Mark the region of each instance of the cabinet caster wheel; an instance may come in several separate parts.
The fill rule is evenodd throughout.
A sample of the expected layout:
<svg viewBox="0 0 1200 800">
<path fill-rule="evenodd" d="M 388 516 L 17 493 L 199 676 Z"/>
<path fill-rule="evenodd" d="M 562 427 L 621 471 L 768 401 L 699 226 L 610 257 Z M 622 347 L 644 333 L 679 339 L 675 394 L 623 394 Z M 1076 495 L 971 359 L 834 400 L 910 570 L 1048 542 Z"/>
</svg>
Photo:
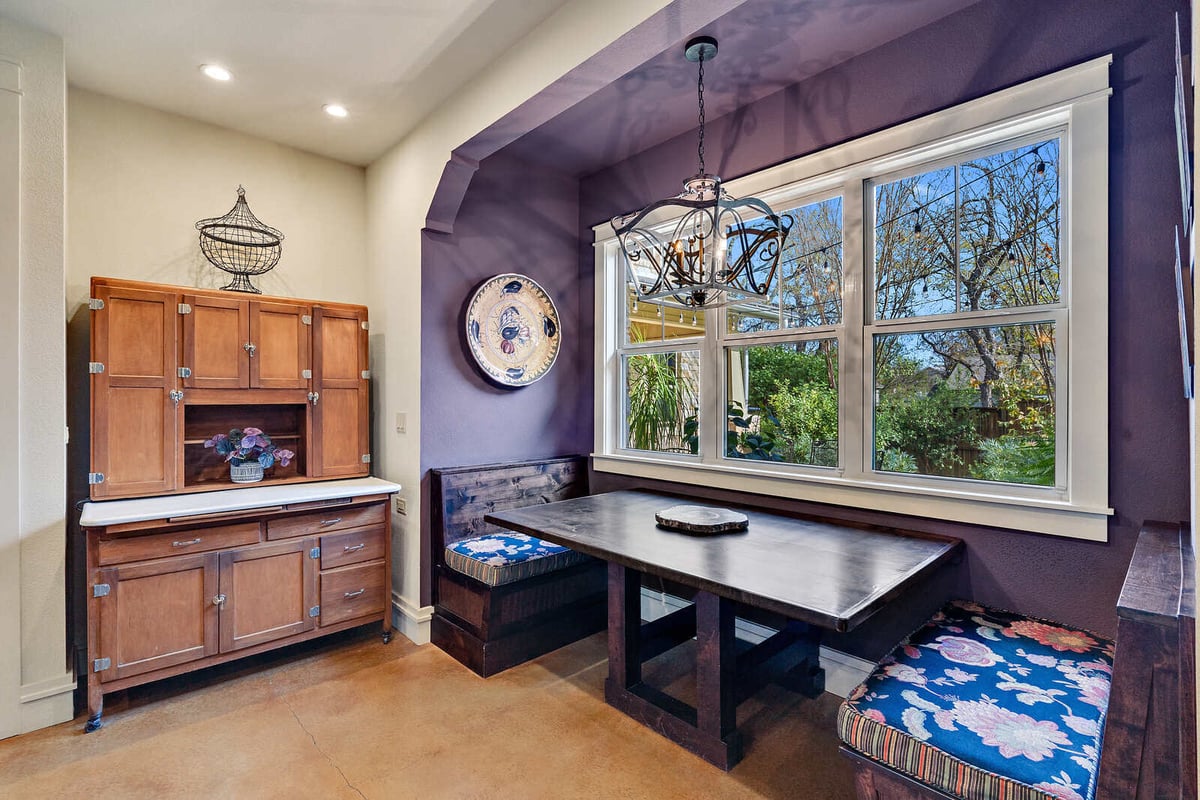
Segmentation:
<svg viewBox="0 0 1200 800">
<path fill-rule="evenodd" d="M 382 643 L 386 645 L 392 641 L 393 635 L 392 631 L 387 631 L 382 634 Z"/>
<path fill-rule="evenodd" d="M 84 728 L 84 733 L 90 733 L 99 729 L 104 725 L 99 715 L 89 718 L 86 722 Z"/>
</svg>

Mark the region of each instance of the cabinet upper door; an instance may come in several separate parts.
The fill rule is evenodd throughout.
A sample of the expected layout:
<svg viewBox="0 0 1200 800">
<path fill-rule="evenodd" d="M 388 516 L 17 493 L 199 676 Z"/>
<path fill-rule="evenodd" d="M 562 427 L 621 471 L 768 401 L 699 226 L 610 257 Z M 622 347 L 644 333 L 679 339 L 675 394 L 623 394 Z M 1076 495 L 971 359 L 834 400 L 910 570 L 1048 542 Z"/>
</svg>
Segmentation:
<svg viewBox="0 0 1200 800">
<path fill-rule="evenodd" d="M 368 342 L 366 309 L 362 307 L 325 307 L 317 305 L 313 310 L 313 388 L 317 395 L 317 401 L 313 408 L 311 445 L 313 477 L 357 476 L 369 474 L 369 430 Z"/>
<path fill-rule="evenodd" d="M 319 551 L 314 551 L 317 539 L 310 537 L 244 548 L 220 553 L 220 588 L 226 599 L 220 614 L 220 649 L 223 653 L 272 641 L 308 631 L 315 627 L 317 614 L 316 567 Z"/>
<path fill-rule="evenodd" d="M 253 347 L 249 353 L 250 385 L 255 388 L 278 389 L 308 389 L 310 377 L 310 337 L 311 307 L 304 305 L 251 301 L 250 305 L 249 328 L 249 340 Z"/>
<path fill-rule="evenodd" d="M 114 680 L 170 667 L 216 654 L 218 650 L 218 554 L 213 553 L 181 556 L 101 569 L 96 574 L 96 583 L 108 584 L 110 594 L 91 600 L 97 610 L 99 637 L 95 652 L 96 658 L 110 658 L 110 667 L 99 674 L 102 681 Z"/>
<path fill-rule="evenodd" d="M 176 323 L 179 294 L 100 284 L 93 286 L 93 296 L 104 304 L 91 315 L 93 373 L 91 399 L 92 407 L 91 454 L 92 472 L 104 475 L 101 482 L 90 487 L 92 499 L 171 492 L 176 489 L 178 468 L 176 443 L 180 410 L 170 394 L 177 384 L 177 352 Z"/>
<path fill-rule="evenodd" d="M 199 389 L 236 389 L 249 387 L 250 371 L 248 353 L 250 343 L 249 334 L 249 302 L 239 299 L 198 295 L 185 295 L 183 302 L 190 306 L 190 312 L 183 315 L 183 339 L 182 366 L 191 372 L 183 378 L 184 387 Z"/>
</svg>

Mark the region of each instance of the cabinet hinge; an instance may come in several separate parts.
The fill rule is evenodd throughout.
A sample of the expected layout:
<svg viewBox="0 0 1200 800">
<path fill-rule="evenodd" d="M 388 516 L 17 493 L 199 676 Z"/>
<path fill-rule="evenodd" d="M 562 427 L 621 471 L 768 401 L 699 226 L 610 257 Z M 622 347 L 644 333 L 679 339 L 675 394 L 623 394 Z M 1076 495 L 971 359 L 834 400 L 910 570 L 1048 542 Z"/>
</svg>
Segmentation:
<svg viewBox="0 0 1200 800">
<path fill-rule="evenodd" d="M 310 559 L 319 559 L 321 555 L 321 548 L 318 546 L 310 549 L 309 554 Z"/>
<path fill-rule="evenodd" d="M 361 373 L 361 379 L 367 380 L 371 378 L 371 370 L 362 370 Z"/>
<path fill-rule="evenodd" d="M 188 367 L 178 367 L 178 376 L 181 378 L 187 378 L 191 377 L 192 373 L 191 369 Z"/>
<path fill-rule="evenodd" d="M 302 315 L 301 320 L 302 324 L 307 325 L 312 325 L 312 315 Z"/>
<path fill-rule="evenodd" d="M 107 596 L 110 594 L 111 588 L 109 584 L 103 583 L 105 584 L 95 584 L 93 587 L 93 597 L 96 598 Z"/>
<path fill-rule="evenodd" d="M 93 660 L 93 672 L 100 672 L 111 668 L 111 659 L 106 657 Z"/>
<path fill-rule="evenodd" d="M 367 331 L 369 330 L 369 322 L 368 320 L 364 320 L 360 322 L 362 330 Z"/>
<path fill-rule="evenodd" d="M 185 303 L 179 303 L 178 306 L 178 313 L 181 315 L 186 315 L 192 313 L 192 308 L 189 304 Z"/>
<path fill-rule="evenodd" d="M 309 369 L 303 369 L 302 372 L 302 379 L 312 379 L 312 371 Z"/>
<path fill-rule="evenodd" d="M 318 605 L 310 608 L 308 613 L 309 617 L 314 618 L 319 617 L 320 613 L 320 606 Z"/>
<path fill-rule="evenodd" d="M 104 309 L 105 305 L 104 301 L 99 298 L 89 298 L 88 303 L 89 309 L 95 311 Z"/>
<path fill-rule="evenodd" d="M 88 474 L 88 485 L 97 485 L 103 483 L 105 479 L 104 473 L 94 472 Z"/>
<path fill-rule="evenodd" d="M 365 454 L 361 456 L 361 462 L 365 464 L 371 463 L 371 454 Z"/>
<path fill-rule="evenodd" d="M 88 369 L 89 374 L 102 374 L 105 370 L 105 365 L 101 362 L 89 362 Z"/>
</svg>

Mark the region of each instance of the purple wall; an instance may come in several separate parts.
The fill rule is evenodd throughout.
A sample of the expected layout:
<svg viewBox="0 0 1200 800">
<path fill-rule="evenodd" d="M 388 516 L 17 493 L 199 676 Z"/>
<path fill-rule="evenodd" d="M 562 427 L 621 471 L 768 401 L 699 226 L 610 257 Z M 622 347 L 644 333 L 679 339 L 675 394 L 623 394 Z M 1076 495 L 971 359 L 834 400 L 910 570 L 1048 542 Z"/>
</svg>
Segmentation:
<svg viewBox="0 0 1200 800">
<path fill-rule="evenodd" d="M 424 497 L 428 497 L 428 469 L 590 452 L 592 396 L 581 393 L 582 377 L 592 370 L 591 305 L 586 306 L 586 330 L 581 331 L 580 284 L 576 264 L 578 240 L 578 182 L 557 172 L 518 162 L 499 154 L 483 161 L 473 178 L 454 223 L 452 235 L 424 232 L 422 247 L 422 308 L 421 471 Z M 526 274 L 545 288 L 555 303 L 561 321 L 562 345 L 555 366 L 538 382 L 516 390 L 497 387 L 482 376 L 468 352 L 463 334 L 465 307 L 477 286 L 488 277 L 507 272 Z M 422 603 L 429 603 L 428 503 L 422 503 Z"/>
<path fill-rule="evenodd" d="M 1113 633 L 1115 601 L 1141 520 L 1188 517 L 1188 434 L 1179 363 L 1171 239 L 1179 214 L 1172 117 L 1173 11 L 1187 8 L 1183 0 L 984 0 L 979 4 L 710 123 L 706 146 L 710 170 L 730 179 L 1107 53 L 1113 53 L 1110 137 L 1110 504 L 1115 508 L 1106 545 L 1002 530 L 958 525 L 771 498 L 739 497 L 762 505 L 960 536 L 968 542 L 967 562 L 943 575 L 922 599 L 872 622 L 853 640 L 834 644 L 866 656 L 875 655 L 946 593 L 962 594 L 992 604 Z M 450 235 L 425 233 L 422 263 L 422 471 L 436 467 L 590 452 L 592 437 L 592 225 L 678 190 L 680 180 L 695 170 L 695 137 L 691 132 L 579 181 L 499 155 L 486 159 L 472 181 Z M 553 295 L 563 321 L 564 348 L 555 367 L 540 383 L 515 391 L 495 388 L 480 376 L 463 350 L 462 307 L 482 279 L 505 271 L 528 273 Z M 428 503 L 424 503 L 422 603 L 429 602 Z M 597 473 L 592 486 L 597 491 L 651 483 Z M 735 502 L 738 495 L 675 485 L 655 486 Z M 601 110 L 590 123 L 607 125 Z"/>
<path fill-rule="evenodd" d="M 1186 3 L 1163 0 L 987 0 L 711 123 L 706 136 L 709 169 L 729 179 L 1111 52 L 1114 56 L 1110 110 L 1110 505 L 1115 508 L 1107 545 L 914 519 L 774 499 L 748 498 L 774 506 L 956 535 L 967 540 L 968 558 L 945 590 L 966 593 L 979 601 L 1077 624 L 1111 635 L 1115 630 L 1115 602 L 1140 523 L 1146 519 L 1182 520 L 1188 517 L 1188 428 L 1182 395 L 1171 241 L 1180 213 L 1172 113 L 1174 10 L 1186 11 Z M 591 225 L 678 190 L 679 179 L 695 171 L 695 133 L 677 138 L 584 179 L 581 184 L 580 279 L 586 308 L 591 303 Z M 598 472 L 592 491 L 651 484 Z M 876 649 L 873 643 L 848 647 L 868 655 Z M 660 488 L 700 493 L 690 487 L 656 484 Z M 591 372 L 582 374 L 591 392 Z"/>
</svg>

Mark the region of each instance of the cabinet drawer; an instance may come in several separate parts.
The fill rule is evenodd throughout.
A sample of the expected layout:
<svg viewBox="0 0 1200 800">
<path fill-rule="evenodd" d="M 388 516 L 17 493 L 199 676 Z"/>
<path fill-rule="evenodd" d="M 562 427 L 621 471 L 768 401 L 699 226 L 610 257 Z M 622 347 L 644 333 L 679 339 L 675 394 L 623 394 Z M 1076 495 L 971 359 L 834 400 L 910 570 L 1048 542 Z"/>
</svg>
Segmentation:
<svg viewBox="0 0 1200 800">
<path fill-rule="evenodd" d="M 384 558 L 385 548 L 384 527 L 378 526 L 371 528 L 359 529 L 345 533 L 324 536 L 320 537 L 321 555 L 321 569 L 329 569 L 362 562 Z"/>
<path fill-rule="evenodd" d="M 179 530 L 171 532 L 100 540 L 97 544 L 98 563 L 102 566 L 233 547 L 259 543 L 261 524 L 255 521 L 238 524 L 206 528 Z"/>
<path fill-rule="evenodd" d="M 357 565 L 320 573 L 320 625 L 325 626 L 360 617 L 382 614 L 386 606 L 386 590 L 384 586 L 384 566 L 382 561 Z"/>
<path fill-rule="evenodd" d="M 327 532 L 383 523 L 385 519 L 385 508 L 384 503 L 360 507 L 340 507 L 314 513 L 269 520 L 267 539 L 278 539 L 304 535 L 321 534 Z"/>
</svg>

